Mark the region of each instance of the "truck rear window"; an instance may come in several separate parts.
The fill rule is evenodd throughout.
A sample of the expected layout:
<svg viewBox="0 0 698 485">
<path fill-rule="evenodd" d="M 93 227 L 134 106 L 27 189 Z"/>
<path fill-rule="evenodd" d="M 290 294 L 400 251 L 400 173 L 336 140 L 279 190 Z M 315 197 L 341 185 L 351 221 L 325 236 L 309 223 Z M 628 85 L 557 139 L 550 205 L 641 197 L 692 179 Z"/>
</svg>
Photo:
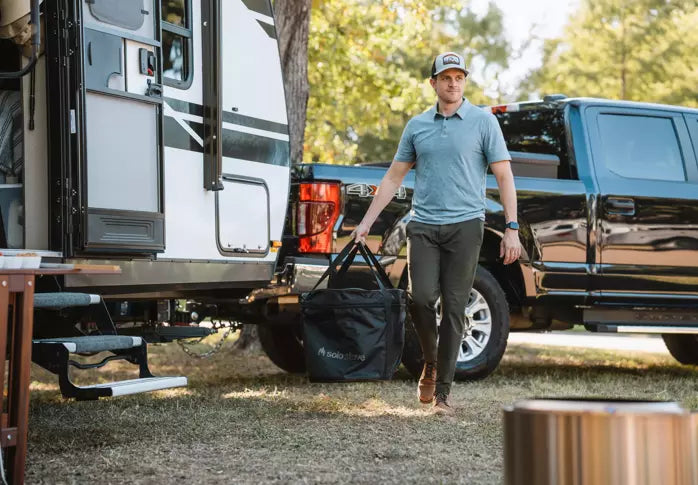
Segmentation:
<svg viewBox="0 0 698 485">
<path fill-rule="evenodd" d="M 568 159 L 563 112 L 559 109 L 530 109 L 519 111 L 512 111 L 496 114 L 501 126 L 508 149 L 512 152 L 514 174 L 521 176 L 531 176 L 564 179 L 576 179 L 577 175 L 573 172 Z M 531 154 L 526 157 L 521 157 L 520 163 L 517 163 L 517 157 L 516 152 Z M 546 171 L 540 169 L 543 164 L 548 164 L 550 168 Z M 556 156 L 559 160 L 559 164 L 550 164 Z M 533 165 L 539 165 L 534 170 Z"/>
</svg>

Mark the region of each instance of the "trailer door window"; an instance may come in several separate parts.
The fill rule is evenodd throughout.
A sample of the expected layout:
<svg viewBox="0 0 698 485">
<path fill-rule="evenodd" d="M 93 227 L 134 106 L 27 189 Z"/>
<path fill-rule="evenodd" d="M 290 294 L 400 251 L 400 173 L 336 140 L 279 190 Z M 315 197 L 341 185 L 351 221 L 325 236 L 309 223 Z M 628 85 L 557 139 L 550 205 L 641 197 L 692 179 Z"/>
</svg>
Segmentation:
<svg viewBox="0 0 698 485">
<path fill-rule="evenodd" d="M 162 10 L 162 21 L 174 25 L 184 28 L 188 28 L 187 15 L 187 11 L 184 0 L 161 0 Z"/>
<path fill-rule="evenodd" d="M 178 88 L 187 89 L 191 84 L 193 75 L 192 46 L 191 7 L 190 0 L 161 0 L 163 77 L 165 84 Z"/>
<path fill-rule="evenodd" d="M 148 12 L 145 10 L 143 0 L 93 0 L 88 2 L 91 14 L 98 20 L 102 22 L 114 25 L 130 30 L 136 30 L 140 29 L 144 22 L 145 16 Z"/>
</svg>

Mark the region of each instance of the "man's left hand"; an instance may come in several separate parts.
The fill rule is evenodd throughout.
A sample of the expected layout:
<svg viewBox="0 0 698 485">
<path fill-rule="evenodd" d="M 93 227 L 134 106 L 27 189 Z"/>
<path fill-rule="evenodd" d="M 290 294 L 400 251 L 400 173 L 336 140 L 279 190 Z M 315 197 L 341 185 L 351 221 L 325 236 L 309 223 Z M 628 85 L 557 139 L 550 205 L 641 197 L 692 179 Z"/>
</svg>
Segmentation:
<svg viewBox="0 0 698 485">
<path fill-rule="evenodd" d="M 503 258 L 503 263 L 506 265 L 510 264 L 518 260 L 522 252 L 522 248 L 519 239 L 518 231 L 509 229 L 505 229 L 505 233 L 500 245 L 500 258 Z"/>
</svg>

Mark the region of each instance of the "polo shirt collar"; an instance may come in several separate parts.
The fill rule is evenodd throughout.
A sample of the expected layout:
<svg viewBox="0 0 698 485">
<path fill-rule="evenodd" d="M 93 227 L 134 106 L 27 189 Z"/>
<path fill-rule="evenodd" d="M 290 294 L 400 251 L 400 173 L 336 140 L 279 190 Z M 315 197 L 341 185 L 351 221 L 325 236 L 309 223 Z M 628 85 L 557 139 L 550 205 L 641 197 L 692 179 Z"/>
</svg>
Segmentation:
<svg viewBox="0 0 698 485">
<path fill-rule="evenodd" d="M 470 102 L 464 97 L 461 105 L 458 109 L 454 114 L 459 116 L 459 118 L 464 119 L 466 113 L 471 106 Z M 430 111 L 435 119 L 438 115 L 442 117 L 444 116 L 438 112 L 438 100 Z"/>
</svg>

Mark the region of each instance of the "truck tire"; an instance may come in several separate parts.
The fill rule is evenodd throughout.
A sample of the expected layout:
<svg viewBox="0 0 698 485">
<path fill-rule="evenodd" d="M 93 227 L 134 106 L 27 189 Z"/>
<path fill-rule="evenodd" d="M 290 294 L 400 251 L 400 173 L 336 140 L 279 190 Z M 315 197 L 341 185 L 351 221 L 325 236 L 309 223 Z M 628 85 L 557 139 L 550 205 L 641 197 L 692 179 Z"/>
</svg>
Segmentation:
<svg viewBox="0 0 698 485">
<path fill-rule="evenodd" d="M 262 349 L 273 363 L 283 370 L 290 373 L 305 373 L 306 369 L 300 322 L 296 325 L 281 325 L 275 326 L 271 325 L 267 326 L 263 325 L 258 325 L 258 333 Z"/>
<path fill-rule="evenodd" d="M 662 337 L 669 352 L 678 362 L 688 365 L 698 365 L 698 335 L 692 334 L 663 334 Z"/>
<path fill-rule="evenodd" d="M 482 267 L 478 266 L 466 313 L 466 329 L 468 324 L 479 323 L 470 332 L 466 331 L 456 367 L 455 380 L 477 380 L 485 378 L 497 368 L 506 348 L 510 325 L 508 304 L 503 290 L 491 273 Z M 408 312 L 402 361 L 406 368 L 415 378 L 419 378 L 424 362 L 420 345 Z M 406 287 L 406 277 L 400 286 Z M 475 345 L 481 345 L 480 349 Z"/>
</svg>

